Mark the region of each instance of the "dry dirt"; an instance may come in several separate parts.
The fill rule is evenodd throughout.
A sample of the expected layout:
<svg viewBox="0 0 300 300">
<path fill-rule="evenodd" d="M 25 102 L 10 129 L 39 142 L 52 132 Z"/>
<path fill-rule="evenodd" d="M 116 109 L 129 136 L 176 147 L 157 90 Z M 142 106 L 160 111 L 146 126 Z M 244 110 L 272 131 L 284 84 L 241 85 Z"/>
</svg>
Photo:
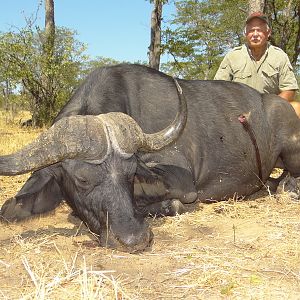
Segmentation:
<svg viewBox="0 0 300 300">
<path fill-rule="evenodd" d="M 267 195 L 254 200 L 242 201 L 233 200 L 211 204 L 197 204 L 194 211 L 180 216 L 157 219 L 149 219 L 155 236 L 153 245 L 149 251 L 138 254 L 129 254 L 99 247 L 94 237 L 80 221 L 70 215 L 70 210 L 65 204 L 59 207 L 53 214 L 24 222 L 20 224 L 0 224 L 0 299 L 231 299 L 300 299 L 300 202 L 292 200 L 288 195 L 283 194 L 277 197 Z M 20 189 L 28 175 L 12 177 L 0 177 L 0 205 Z M 5 137 L 1 135 L 2 144 Z"/>
<path fill-rule="evenodd" d="M 155 235 L 155 239 L 151 250 L 140 254 L 129 254 L 99 247 L 95 239 L 78 219 L 70 216 L 68 207 L 63 205 L 50 215 L 18 224 L 1 224 L 0 245 L 1 249 L 0 260 L 0 299 L 182 299 L 300 299 L 300 222 L 299 218 L 300 204 L 282 195 L 278 198 L 269 196 L 249 201 L 237 202 L 233 200 L 214 204 L 198 204 L 195 211 L 171 218 L 167 217 L 155 220 L 149 219 Z M 26 176 L 0 177 L 0 205 L 17 191 L 25 180 Z"/>
</svg>

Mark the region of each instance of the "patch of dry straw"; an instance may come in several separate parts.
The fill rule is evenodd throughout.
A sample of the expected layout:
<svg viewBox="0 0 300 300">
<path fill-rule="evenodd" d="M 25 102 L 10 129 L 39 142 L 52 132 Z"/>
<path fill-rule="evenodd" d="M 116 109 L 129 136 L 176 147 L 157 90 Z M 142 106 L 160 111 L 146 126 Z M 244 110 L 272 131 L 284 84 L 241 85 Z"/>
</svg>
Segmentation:
<svg viewBox="0 0 300 300">
<path fill-rule="evenodd" d="M 300 299 L 300 219 L 300 203 L 292 199 L 287 192 L 276 196 L 266 193 L 265 196 L 246 201 L 231 200 L 208 205 L 198 204 L 193 211 L 180 216 L 149 220 L 155 235 L 151 250 L 138 255 L 132 255 L 85 244 L 91 237 L 79 227 L 70 225 L 65 207 L 58 209 L 55 215 L 30 221 L 20 225 L 10 224 L 1 224 L 0 243 L 1 247 L 0 262 L 0 271 L 3 275 L 0 279 L 0 295 L 4 299 L 232 299 Z M 0 154 L 8 153 L 18 149 L 40 132 L 33 130 L 22 130 L 22 134 L 18 133 L 19 127 L 0 128 L 1 133 L 7 132 L 11 139 L 6 141 L 1 134 Z M 27 177 L 0 178 L 0 205 L 7 198 L 15 194 Z"/>
</svg>

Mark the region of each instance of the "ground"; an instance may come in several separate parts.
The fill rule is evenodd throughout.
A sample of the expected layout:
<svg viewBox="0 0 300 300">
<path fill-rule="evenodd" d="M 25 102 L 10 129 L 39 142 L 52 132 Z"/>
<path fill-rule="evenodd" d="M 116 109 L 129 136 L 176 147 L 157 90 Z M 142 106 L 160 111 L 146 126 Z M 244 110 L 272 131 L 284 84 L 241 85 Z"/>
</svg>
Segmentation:
<svg viewBox="0 0 300 300">
<path fill-rule="evenodd" d="M 65 203 L 51 214 L 18 224 L 10 224 L 0 223 L 0 274 L 0 299 L 171 299 L 300 299 L 300 202 L 291 198 L 288 194 L 272 196 L 267 193 L 264 197 L 240 201 L 235 199 L 211 204 L 196 204 L 194 211 L 179 216 L 148 220 L 154 233 L 154 243 L 148 251 L 138 254 L 130 254 L 100 247 L 95 238 L 78 219 L 70 215 L 70 210 Z M 20 147 L 33 137 L 32 131 L 28 129 L 10 131 L 7 127 L 0 128 L 0 154 L 9 153 Z M 0 205 L 20 189 L 29 175 L 22 175 L 14 177 L 0 177 Z"/>
</svg>

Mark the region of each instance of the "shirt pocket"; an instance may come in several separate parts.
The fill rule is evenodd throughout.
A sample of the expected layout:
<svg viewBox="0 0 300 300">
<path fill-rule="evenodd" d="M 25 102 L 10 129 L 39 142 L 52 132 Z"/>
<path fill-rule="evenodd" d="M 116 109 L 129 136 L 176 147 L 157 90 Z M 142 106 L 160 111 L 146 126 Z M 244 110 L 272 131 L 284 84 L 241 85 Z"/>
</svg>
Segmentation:
<svg viewBox="0 0 300 300">
<path fill-rule="evenodd" d="M 240 68 L 235 68 L 234 72 L 233 73 L 233 81 L 238 82 L 244 83 L 248 82 L 252 75 L 250 71 Z"/>
<path fill-rule="evenodd" d="M 262 66 L 261 73 L 262 71 L 262 77 L 264 85 L 264 92 L 278 94 L 279 90 L 279 71 L 275 68 L 270 65 L 267 64 L 267 65 Z"/>
</svg>

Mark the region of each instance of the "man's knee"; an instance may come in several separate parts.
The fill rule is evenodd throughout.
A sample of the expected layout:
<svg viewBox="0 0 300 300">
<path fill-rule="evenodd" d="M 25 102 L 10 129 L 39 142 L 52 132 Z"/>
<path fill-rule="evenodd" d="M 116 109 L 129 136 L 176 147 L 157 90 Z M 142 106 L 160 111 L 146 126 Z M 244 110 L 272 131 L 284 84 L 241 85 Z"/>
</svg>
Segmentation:
<svg viewBox="0 0 300 300">
<path fill-rule="evenodd" d="M 290 103 L 293 107 L 295 111 L 299 118 L 300 116 L 300 102 L 294 101 L 290 102 Z"/>
</svg>

